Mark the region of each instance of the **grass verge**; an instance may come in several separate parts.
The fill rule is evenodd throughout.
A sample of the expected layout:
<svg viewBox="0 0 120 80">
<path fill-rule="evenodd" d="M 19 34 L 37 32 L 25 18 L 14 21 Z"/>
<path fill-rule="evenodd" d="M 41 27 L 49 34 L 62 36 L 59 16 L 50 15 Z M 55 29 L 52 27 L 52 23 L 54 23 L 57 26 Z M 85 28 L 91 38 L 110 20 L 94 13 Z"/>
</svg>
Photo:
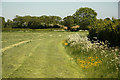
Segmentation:
<svg viewBox="0 0 120 80">
<path fill-rule="evenodd" d="M 78 34 L 69 35 L 67 39 L 63 41 L 63 45 L 65 46 L 67 53 L 71 56 L 73 57 L 70 59 L 74 59 L 75 61 L 83 71 L 83 74 L 85 74 L 86 78 L 118 78 L 118 74 L 119 70 L 118 65 L 118 61 L 119 49 L 117 48 L 112 47 L 108 48 L 107 45 L 106 45 L 102 42 L 97 41 L 93 43 L 92 43 L 88 40 L 87 35 L 86 33 L 78 33 L 80 34 L 76 33 Z"/>
</svg>

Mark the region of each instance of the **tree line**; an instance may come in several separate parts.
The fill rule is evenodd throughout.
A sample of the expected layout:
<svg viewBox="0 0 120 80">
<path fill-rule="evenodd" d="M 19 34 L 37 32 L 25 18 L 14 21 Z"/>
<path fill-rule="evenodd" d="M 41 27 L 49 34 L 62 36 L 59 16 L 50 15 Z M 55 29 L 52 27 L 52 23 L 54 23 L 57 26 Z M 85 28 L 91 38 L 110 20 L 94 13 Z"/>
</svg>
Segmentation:
<svg viewBox="0 0 120 80">
<path fill-rule="evenodd" d="M 80 25 L 78 26 L 80 26 L 78 30 L 80 29 L 84 29 L 84 30 L 88 29 L 88 25 L 92 24 L 97 18 L 96 19 L 97 14 L 93 9 L 86 7 L 82 8 L 80 8 L 72 15 L 70 15 L 66 17 L 62 18 L 58 16 L 48 16 L 44 15 L 39 17 L 35 16 L 22 16 L 16 15 L 16 16 L 13 20 L 9 20 L 8 18 L 7 22 L 5 22 L 5 18 L 3 17 L 0 17 L 1 18 L 2 18 L 2 28 L 25 28 L 36 29 L 40 29 L 55 28 L 60 28 L 66 26 L 67 28 L 67 30 L 72 30 L 72 26 Z"/>
<path fill-rule="evenodd" d="M 57 16 L 46 16 L 44 15 L 39 17 L 33 16 L 20 16 L 16 15 L 16 16 L 13 20 L 9 20 L 8 18 L 7 22 L 5 22 L 3 17 L 2 16 L 3 20 L 3 28 L 25 28 L 36 29 L 51 28 L 59 28 L 60 27 L 59 24 L 61 20 L 61 17 Z"/>
</svg>

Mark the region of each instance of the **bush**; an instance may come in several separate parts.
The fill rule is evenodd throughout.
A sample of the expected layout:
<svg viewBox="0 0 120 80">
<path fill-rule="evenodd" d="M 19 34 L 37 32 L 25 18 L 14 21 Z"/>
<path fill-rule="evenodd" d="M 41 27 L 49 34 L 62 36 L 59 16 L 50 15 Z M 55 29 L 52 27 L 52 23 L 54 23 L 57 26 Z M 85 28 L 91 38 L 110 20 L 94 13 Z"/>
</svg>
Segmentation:
<svg viewBox="0 0 120 80">
<path fill-rule="evenodd" d="M 120 46 L 120 21 L 115 19 L 113 20 L 111 20 L 107 18 L 108 19 L 101 20 L 97 20 L 93 25 L 89 26 L 89 33 L 88 38 L 89 36 L 90 40 L 95 40 L 94 37 L 97 37 L 98 40 L 105 42 L 107 40 L 110 44 L 110 46 Z"/>
</svg>

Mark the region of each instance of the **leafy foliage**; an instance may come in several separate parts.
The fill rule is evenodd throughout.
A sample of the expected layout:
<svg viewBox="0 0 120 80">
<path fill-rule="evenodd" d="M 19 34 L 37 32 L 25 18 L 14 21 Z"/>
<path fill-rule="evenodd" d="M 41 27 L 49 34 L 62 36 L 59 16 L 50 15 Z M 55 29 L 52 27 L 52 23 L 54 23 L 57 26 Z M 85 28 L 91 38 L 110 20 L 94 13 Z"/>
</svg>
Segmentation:
<svg viewBox="0 0 120 80">
<path fill-rule="evenodd" d="M 92 24 L 96 19 L 97 14 L 93 9 L 85 7 L 86 8 L 79 8 L 73 15 L 73 16 L 75 19 L 75 24 L 82 26 L 81 27 L 81 29 L 88 29 L 88 25 Z"/>
<path fill-rule="evenodd" d="M 4 28 L 5 24 L 5 18 L 4 17 L 0 17 L 0 27 Z"/>
<path fill-rule="evenodd" d="M 120 20 L 114 19 L 114 17 L 111 21 L 109 18 L 107 18 L 103 20 L 101 19 L 96 21 L 93 25 L 89 26 L 89 36 L 87 36 L 91 39 L 89 40 L 95 40 L 94 37 L 97 37 L 98 40 L 106 42 L 105 41 L 107 40 L 110 44 L 110 46 L 120 46 Z"/>
<path fill-rule="evenodd" d="M 63 24 L 68 27 L 68 30 L 71 30 L 71 28 L 74 24 L 74 17 L 72 16 L 68 16 L 63 19 L 64 20 Z"/>
<path fill-rule="evenodd" d="M 16 18 L 13 19 L 13 25 L 11 25 L 13 26 L 9 25 L 9 27 L 16 28 L 25 28 L 36 29 L 51 28 L 60 28 L 61 17 L 57 16 L 46 16 L 44 15 L 39 17 L 31 16 L 20 16 L 16 15 Z M 7 20 L 7 24 L 6 26 L 8 29 L 8 24 L 11 24 L 11 23 L 10 19 L 8 22 Z"/>
<path fill-rule="evenodd" d="M 93 9 L 85 7 L 86 8 L 80 8 L 71 16 L 64 17 L 63 20 L 61 17 L 57 16 L 48 16 L 44 15 L 39 17 L 33 16 L 20 16 L 16 15 L 16 17 L 12 20 L 8 20 L 5 24 L 4 17 L 3 20 L 4 21 L 3 24 L 4 28 L 25 28 L 36 29 L 40 29 L 55 28 L 59 28 L 64 25 L 65 26 L 67 27 L 67 30 L 74 31 L 78 31 L 80 29 L 88 29 L 88 25 L 92 24 L 96 19 L 97 14 Z M 75 26 L 78 25 L 82 27 L 75 29 L 71 27 L 74 26 Z"/>
</svg>

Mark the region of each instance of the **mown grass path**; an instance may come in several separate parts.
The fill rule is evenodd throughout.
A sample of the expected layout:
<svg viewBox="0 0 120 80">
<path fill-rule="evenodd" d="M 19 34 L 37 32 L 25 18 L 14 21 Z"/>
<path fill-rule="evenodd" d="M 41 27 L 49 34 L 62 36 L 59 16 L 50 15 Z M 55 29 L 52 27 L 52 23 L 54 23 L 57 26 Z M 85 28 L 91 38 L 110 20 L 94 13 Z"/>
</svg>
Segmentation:
<svg viewBox="0 0 120 80">
<path fill-rule="evenodd" d="M 2 52 L 4 52 L 4 51 L 14 47 L 19 45 L 30 41 L 30 40 L 26 41 L 23 41 L 9 46 L 4 48 L 2 48 Z"/>
<path fill-rule="evenodd" d="M 53 32 L 45 33 L 41 32 L 43 33 L 36 33 L 36 36 L 35 33 L 32 33 L 28 34 L 24 33 L 24 34 L 17 33 L 17 34 L 21 36 L 21 38 L 25 36 L 25 35 L 29 35 L 25 40 L 31 39 L 31 41 L 24 44 L 19 45 L 7 50 L 3 52 L 2 60 L 3 64 L 2 63 L 3 78 L 7 77 L 7 78 L 11 77 L 14 78 L 18 77 L 16 78 L 82 78 L 85 76 L 82 74 L 82 70 L 79 67 L 74 61 L 70 60 L 70 57 L 66 52 L 62 44 L 62 40 L 64 40 L 66 36 L 70 34 L 75 34 L 73 33 L 69 33 Z M 4 42 L 4 37 L 7 33 L 3 34 L 3 40 Z M 16 34 L 16 33 L 16 32 L 12 33 L 10 34 Z M 34 37 L 30 38 L 30 36 L 32 36 L 34 35 Z M 17 37 L 16 39 L 19 39 L 20 37 L 19 38 Z M 4 43 L 3 44 L 4 46 Z"/>
</svg>

